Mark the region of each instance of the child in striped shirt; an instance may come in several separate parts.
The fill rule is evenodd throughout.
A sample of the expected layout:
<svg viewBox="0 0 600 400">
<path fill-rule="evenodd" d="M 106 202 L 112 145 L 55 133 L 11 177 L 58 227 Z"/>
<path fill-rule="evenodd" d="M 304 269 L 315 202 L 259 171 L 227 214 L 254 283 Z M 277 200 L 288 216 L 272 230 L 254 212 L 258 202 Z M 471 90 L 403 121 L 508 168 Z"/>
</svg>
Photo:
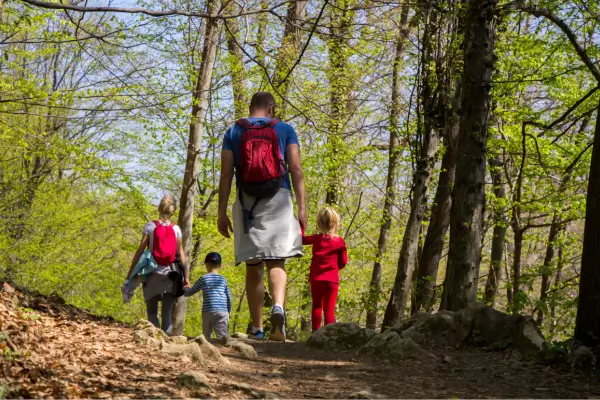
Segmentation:
<svg viewBox="0 0 600 400">
<path fill-rule="evenodd" d="M 202 290 L 203 294 L 202 321 L 203 333 L 206 338 L 211 338 L 213 329 L 218 339 L 229 336 L 229 329 L 228 327 L 232 304 L 231 299 L 231 294 L 226 279 L 218 272 L 222 262 L 220 254 L 216 252 L 210 252 L 205 259 L 205 263 L 208 273 L 199 278 L 195 284 L 190 288 L 185 290 L 185 296 L 188 297 L 193 295 Z"/>
</svg>

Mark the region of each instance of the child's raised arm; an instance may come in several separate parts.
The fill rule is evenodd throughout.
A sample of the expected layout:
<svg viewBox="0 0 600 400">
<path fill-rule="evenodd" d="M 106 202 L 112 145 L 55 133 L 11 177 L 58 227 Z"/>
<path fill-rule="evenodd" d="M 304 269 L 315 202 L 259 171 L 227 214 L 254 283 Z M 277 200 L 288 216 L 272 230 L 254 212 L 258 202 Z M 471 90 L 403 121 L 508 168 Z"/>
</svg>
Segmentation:
<svg viewBox="0 0 600 400">
<path fill-rule="evenodd" d="M 307 236 L 303 235 L 302 238 L 302 244 L 305 245 L 312 245 L 316 242 L 317 236 L 318 235 L 311 235 Z"/>
</svg>

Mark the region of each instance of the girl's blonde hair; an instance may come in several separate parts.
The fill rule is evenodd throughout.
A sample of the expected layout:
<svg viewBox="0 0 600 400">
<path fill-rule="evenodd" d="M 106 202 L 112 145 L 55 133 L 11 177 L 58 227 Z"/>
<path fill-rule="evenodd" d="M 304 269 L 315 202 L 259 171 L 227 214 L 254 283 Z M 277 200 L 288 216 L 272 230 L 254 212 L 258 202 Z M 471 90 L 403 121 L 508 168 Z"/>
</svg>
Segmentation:
<svg viewBox="0 0 600 400">
<path fill-rule="evenodd" d="M 317 223 L 317 227 L 320 233 L 337 236 L 340 225 L 341 220 L 339 215 L 333 208 L 329 207 L 325 207 L 318 212 L 316 217 Z"/>
<path fill-rule="evenodd" d="M 175 198 L 170 194 L 163 197 L 160 202 L 158 208 L 159 214 L 161 218 L 171 218 L 175 212 L 176 206 Z"/>
</svg>

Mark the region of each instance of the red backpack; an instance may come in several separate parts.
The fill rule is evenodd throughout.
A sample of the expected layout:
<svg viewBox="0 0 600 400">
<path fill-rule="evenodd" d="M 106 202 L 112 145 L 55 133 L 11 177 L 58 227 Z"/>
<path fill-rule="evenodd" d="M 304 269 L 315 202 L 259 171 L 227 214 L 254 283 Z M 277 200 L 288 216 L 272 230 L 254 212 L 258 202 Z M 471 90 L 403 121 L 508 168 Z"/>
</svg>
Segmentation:
<svg viewBox="0 0 600 400">
<path fill-rule="evenodd" d="M 243 130 L 243 134 L 241 144 L 239 164 L 236 169 L 238 179 L 241 183 L 241 190 L 239 196 L 244 215 L 244 232 L 248 233 L 254 208 L 260 199 L 274 196 L 282 186 L 287 171 L 281 155 L 277 134 L 274 128 L 279 121 L 275 119 L 270 120 L 267 124 L 254 126 L 246 119 L 241 119 L 236 122 Z M 242 191 L 256 200 L 249 210 L 244 210 Z"/>
<path fill-rule="evenodd" d="M 153 246 L 152 255 L 157 263 L 160 265 L 169 265 L 176 261 L 177 240 L 174 228 L 173 229 L 174 224 L 172 223 L 168 225 L 163 225 L 158 221 L 154 221 L 155 225 L 155 229 L 153 235 Z"/>
</svg>

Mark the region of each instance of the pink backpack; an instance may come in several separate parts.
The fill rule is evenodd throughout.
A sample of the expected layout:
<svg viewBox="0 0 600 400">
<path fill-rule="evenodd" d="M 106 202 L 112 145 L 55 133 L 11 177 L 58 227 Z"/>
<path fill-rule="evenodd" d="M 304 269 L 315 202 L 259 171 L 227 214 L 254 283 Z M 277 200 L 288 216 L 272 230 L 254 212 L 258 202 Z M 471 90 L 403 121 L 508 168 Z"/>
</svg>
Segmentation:
<svg viewBox="0 0 600 400">
<path fill-rule="evenodd" d="M 169 265 L 176 261 L 177 239 L 173 226 L 175 225 L 172 223 L 166 226 L 159 223 L 159 221 L 154 221 L 155 225 L 153 240 L 153 246 L 152 255 L 157 263 L 160 265 Z"/>
</svg>

